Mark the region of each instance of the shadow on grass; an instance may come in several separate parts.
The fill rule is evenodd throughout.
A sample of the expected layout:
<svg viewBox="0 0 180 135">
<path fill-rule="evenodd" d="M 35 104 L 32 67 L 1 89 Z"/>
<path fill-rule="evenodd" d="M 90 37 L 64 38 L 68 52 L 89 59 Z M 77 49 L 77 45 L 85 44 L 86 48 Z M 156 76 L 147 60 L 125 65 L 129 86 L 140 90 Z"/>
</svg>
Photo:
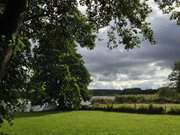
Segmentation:
<svg viewBox="0 0 180 135">
<path fill-rule="evenodd" d="M 7 133 L 1 132 L 0 131 L 0 135 L 9 135 Z"/>
<path fill-rule="evenodd" d="M 82 108 L 78 110 L 81 111 L 99 111 L 108 112 L 125 113 L 137 114 L 152 115 L 179 115 L 180 117 L 180 110 L 176 111 L 178 110 L 172 110 L 168 112 L 166 112 L 162 109 L 164 108 L 153 108 L 155 109 L 150 108 L 148 109 L 144 108 L 136 109 L 138 110 L 131 108 L 115 108 L 117 109 L 109 108 Z M 64 111 L 56 110 L 54 111 L 50 111 L 34 112 L 20 112 L 15 114 L 14 117 L 15 118 L 22 118 L 35 117 L 39 117 L 44 116 L 57 114 L 64 113 L 68 113 L 76 110 L 66 110 Z"/>
<path fill-rule="evenodd" d="M 22 118 L 33 117 L 37 117 L 49 115 L 57 114 L 61 113 L 65 113 L 72 112 L 72 110 L 61 111 L 57 110 L 59 111 L 48 111 L 34 112 L 19 112 L 15 113 L 14 118 Z"/>
</svg>

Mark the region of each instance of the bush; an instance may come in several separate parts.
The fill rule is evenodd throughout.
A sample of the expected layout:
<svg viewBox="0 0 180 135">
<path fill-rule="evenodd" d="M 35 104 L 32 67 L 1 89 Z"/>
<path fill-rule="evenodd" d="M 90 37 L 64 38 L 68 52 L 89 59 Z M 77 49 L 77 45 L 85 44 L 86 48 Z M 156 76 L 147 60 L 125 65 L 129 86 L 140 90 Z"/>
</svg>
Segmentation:
<svg viewBox="0 0 180 135">
<path fill-rule="evenodd" d="M 113 104 L 114 100 L 109 98 L 95 98 L 91 100 L 91 103 L 94 104 Z"/>
<path fill-rule="evenodd" d="M 180 94 L 174 89 L 169 88 L 165 87 L 164 88 L 160 88 L 158 93 L 158 97 L 159 97 L 156 102 L 165 103 L 180 103 Z"/>
<path fill-rule="evenodd" d="M 115 96 L 115 101 L 113 102 L 118 103 L 153 103 L 157 96 L 155 95 L 119 95 Z"/>
<path fill-rule="evenodd" d="M 153 106 L 151 103 L 148 107 L 140 107 L 138 110 L 139 113 L 143 113 L 154 114 L 161 114 L 165 112 L 165 109 L 162 107 Z"/>
<path fill-rule="evenodd" d="M 170 109 L 171 110 L 167 112 L 170 114 L 180 114 L 180 108 L 174 107 L 173 107 Z"/>
<path fill-rule="evenodd" d="M 119 104 L 126 103 L 134 103 L 132 104 L 137 103 L 161 103 L 159 104 L 166 103 L 180 103 L 180 94 L 175 91 L 176 90 L 170 89 L 168 89 L 164 88 L 159 90 L 158 94 L 150 95 L 119 95 L 115 96 L 115 101 L 113 102 Z"/>
<path fill-rule="evenodd" d="M 158 94 L 160 98 L 178 98 L 178 94 L 176 90 L 168 88 L 169 87 L 163 87 L 165 88 L 160 88 Z"/>
<path fill-rule="evenodd" d="M 95 106 L 89 107 L 91 106 L 87 107 L 88 106 L 80 108 L 83 110 L 94 110 L 103 111 L 118 112 L 134 113 L 150 114 L 160 114 L 165 113 L 165 108 L 161 107 L 154 106 L 151 104 L 145 107 L 144 105 L 143 107 L 143 105 L 137 108 L 135 104 L 135 106 L 131 106 L 125 105 L 117 107 L 113 107 L 112 105 L 110 106 Z"/>
</svg>

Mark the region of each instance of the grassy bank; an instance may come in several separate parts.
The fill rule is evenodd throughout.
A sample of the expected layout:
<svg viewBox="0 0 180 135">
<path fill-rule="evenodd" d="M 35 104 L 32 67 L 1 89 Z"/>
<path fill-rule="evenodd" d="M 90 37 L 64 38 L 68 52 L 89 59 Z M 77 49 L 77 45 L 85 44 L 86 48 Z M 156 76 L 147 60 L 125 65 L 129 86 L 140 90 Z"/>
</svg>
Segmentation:
<svg viewBox="0 0 180 135">
<path fill-rule="evenodd" d="M 158 115 L 144 115 L 136 114 L 116 113 L 112 112 L 90 111 L 74 111 L 72 112 L 64 112 L 60 113 L 56 112 L 52 113 L 28 113 L 19 115 L 14 119 L 14 124 L 11 128 L 7 124 L 1 129 L 11 135 L 178 135 L 180 132 L 179 124 L 180 126 L 180 116 Z"/>
</svg>

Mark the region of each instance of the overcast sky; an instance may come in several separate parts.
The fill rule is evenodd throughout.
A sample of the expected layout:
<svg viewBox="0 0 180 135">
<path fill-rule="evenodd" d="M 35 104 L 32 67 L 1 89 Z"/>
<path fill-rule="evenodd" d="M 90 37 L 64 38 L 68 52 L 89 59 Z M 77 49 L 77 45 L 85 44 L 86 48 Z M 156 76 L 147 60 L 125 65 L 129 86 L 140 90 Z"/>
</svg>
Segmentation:
<svg viewBox="0 0 180 135">
<path fill-rule="evenodd" d="M 154 47 L 147 42 L 143 42 L 140 46 L 142 47 L 133 49 L 134 50 L 127 51 L 121 48 L 117 48 L 113 50 L 107 49 L 107 42 L 106 29 L 101 30 L 98 36 L 105 40 L 99 41 L 97 39 L 95 49 L 90 51 L 90 50 L 83 48 L 79 48 L 78 50 L 83 57 L 85 64 L 91 75 L 93 80 L 89 87 L 89 88 L 104 89 L 121 89 L 126 88 L 139 87 L 143 89 L 152 88 L 156 88 L 164 86 L 168 83 L 167 79 L 172 70 L 175 61 L 180 60 L 180 26 L 177 26 L 175 22 L 169 20 L 169 16 L 162 14 L 162 13 L 155 4 L 151 2 L 150 4 L 154 10 L 149 17 L 148 20 L 151 24 L 155 34 L 155 38 L 157 43 Z"/>
</svg>

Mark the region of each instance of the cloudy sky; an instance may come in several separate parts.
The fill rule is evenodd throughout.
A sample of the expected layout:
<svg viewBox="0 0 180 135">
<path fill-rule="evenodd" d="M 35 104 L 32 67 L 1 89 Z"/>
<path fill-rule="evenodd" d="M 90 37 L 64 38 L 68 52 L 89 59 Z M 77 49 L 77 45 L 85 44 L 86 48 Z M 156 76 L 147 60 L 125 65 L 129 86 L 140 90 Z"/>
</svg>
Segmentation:
<svg viewBox="0 0 180 135">
<path fill-rule="evenodd" d="M 105 40 L 99 41 L 97 39 L 95 49 L 90 51 L 90 50 L 83 48 L 78 49 L 82 55 L 86 66 L 92 76 L 92 82 L 88 88 L 105 89 L 121 89 L 126 88 L 139 87 L 143 89 L 152 88 L 156 88 L 164 86 L 168 83 L 167 79 L 172 70 L 174 62 L 180 59 L 180 26 L 177 26 L 175 22 L 169 20 L 168 16 L 163 14 L 153 2 L 149 2 L 153 9 L 153 11 L 147 20 L 152 23 L 151 24 L 155 34 L 155 38 L 157 42 L 155 46 L 150 45 L 148 42 L 143 42 L 140 46 L 142 47 L 127 51 L 120 47 L 115 49 L 111 50 L 107 48 L 107 42 L 106 29 L 101 30 L 98 36 Z"/>
</svg>

